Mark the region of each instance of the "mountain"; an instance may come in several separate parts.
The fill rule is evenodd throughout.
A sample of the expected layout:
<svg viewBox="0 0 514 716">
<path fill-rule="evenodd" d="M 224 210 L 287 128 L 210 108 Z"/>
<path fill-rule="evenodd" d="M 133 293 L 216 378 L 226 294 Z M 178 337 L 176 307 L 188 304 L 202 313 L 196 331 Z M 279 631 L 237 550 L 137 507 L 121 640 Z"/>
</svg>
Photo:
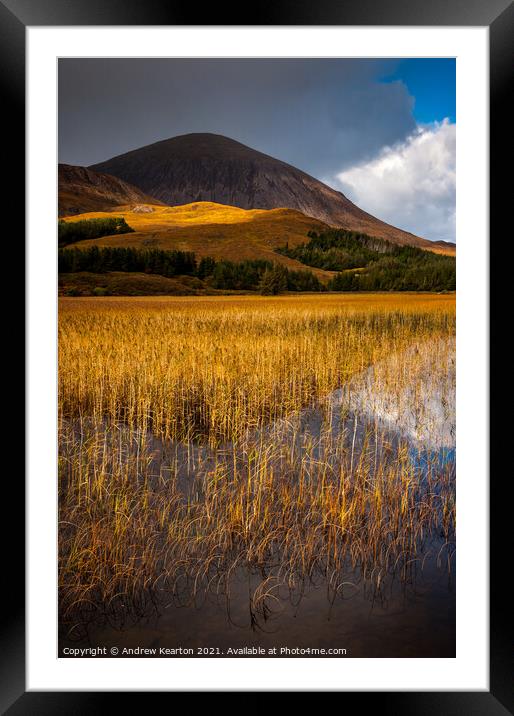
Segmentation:
<svg viewBox="0 0 514 716">
<path fill-rule="evenodd" d="M 302 171 L 284 162 L 250 148 L 224 136 L 212 134 L 187 134 L 162 141 L 131 151 L 94 165 L 90 169 L 110 174 L 134 185 L 165 203 L 172 206 L 204 201 L 230 205 L 246 209 L 264 209 L 285 208 L 294 209 L 334 227 L 341 227 L 386 239 L 399 244 L 412 245 L 431 250 L 435 248 L 431 242 L 385 223 L 362 210 L 342 194 Z M 448 250 L 439 246 L 439 252 Z"/>
<path fill-rule="evenodd" d="M 58 210 L 59 216 L 67 216 L 84 212 L 106 210 L 119 205 L 151 203 L 160 204 L 159 200 L 149 196 L 139 189 L 118 178 L 83 167 L 64 164 L 58 164 Z"/>
</svg>

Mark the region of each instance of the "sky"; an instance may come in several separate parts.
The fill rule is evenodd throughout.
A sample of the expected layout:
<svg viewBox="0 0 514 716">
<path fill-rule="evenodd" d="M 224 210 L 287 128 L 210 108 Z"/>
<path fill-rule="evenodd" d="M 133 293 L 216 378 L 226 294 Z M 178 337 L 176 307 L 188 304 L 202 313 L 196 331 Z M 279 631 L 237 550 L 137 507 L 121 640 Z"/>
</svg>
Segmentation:
<svg viewBox="0 0 514 716">
<path fill-rule="evenodd" d="M 394 225 L 428 239 L 455 241 L 455 59 L 108 59 L 59 59 L 59 162 L 87 166 L 151 143 L 189 132 L 211 132 L 224 135 L 294 165 L 339 190 L 366 211 Z"/>
</svg>

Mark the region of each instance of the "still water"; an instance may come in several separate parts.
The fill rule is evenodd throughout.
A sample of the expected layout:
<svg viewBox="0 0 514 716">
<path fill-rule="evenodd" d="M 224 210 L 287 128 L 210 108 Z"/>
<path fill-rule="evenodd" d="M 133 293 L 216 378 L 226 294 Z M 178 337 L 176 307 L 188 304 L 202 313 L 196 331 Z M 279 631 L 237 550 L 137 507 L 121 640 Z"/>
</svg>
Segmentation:
<svg viewBox="0 0 514 716">
<path fill-rule="evenodd" d="M 378 588 L 349 566 L 345 574 L 330 579 L 325 575 L 312 575 L 301 582 L 280 581 L 273 570 L 239 568 L 233 571 L 229 584 L 213 581 L 207 590 L 199 590 L 193 600 L 188 584 L 157 605 L 149 605 L 148 613 L 126 624 L 90 623 L 79 640 L 63 630 L 59 644 L 59 656 L 67 656 L 66 649 L 103 647 L 106 657 L 167 656 L 159 650 L 192 650 L 182 656 L 224 658 L 235 656 L 410 657 L 455 657 L 455 544 L 436 531 L 423 537 L 417 556 L 402 573 L 390 572 Z M 407 380 L 404 392 L 377 392 L 377 383 L 385 384 L 384 373 L 392 370 L 390 361 L 365 371 L 344 389 L 327 396 L 326 405 L 311 408 L 272 424 L 252 438 L 256 444 L 268 441 L 289 446 L 303 460 L 331 462 L 342 455 L 333 445 L 351 446 L 352 452 L 367 449 L 379 459 L 396 459 L 397 451 L 406 449 L 410 465 L 421 481 L 443 471 L 455 481 L 455 414 L 454 365 L 442 366 L 437 376 L 431 366 L 420 364 L 415 393 Z M 164 445 L 155 440 L 155 457 L 157 464 L 172 453 L 182 466 L 176 477 L 186 486 L 199 468 L 206 469 L 220 457 L 204 446 Z M 254 599 L 259 587 L 269 595 L 263 600 Z M 309 654 L 309 649 L 327 651 Z M 387 455 L 377 455 L 386 448 Z"/>
</svg>

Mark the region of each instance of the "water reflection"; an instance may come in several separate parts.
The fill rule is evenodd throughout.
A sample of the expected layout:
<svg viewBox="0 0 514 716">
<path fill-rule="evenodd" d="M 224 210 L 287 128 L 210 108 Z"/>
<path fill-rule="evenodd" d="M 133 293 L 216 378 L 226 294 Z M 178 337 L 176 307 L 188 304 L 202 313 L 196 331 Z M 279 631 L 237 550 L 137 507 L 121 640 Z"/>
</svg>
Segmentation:
<svg viewBox="0 0 514 716">
<path fill-rule="evenodd" d="M 121 595 L 104 611 L 83 612 L 82 620 L 71 625 L 62 623 L 59 653 L 68 645 L 168 648 L 215 648 L 220 651 L 202 656 L 229 656 L 228 649 L 248 647 L 345 648 L 349 657 L 451 657 L 455 655 L 455 593 L 454 576 L 455 547 L 451 513 L 455 475 L 454 360 L 450 351 L 448 361 L 435 369 L 424 354 L 408 357 L 412 373 L 398 389 L 397 375 L 405 360 L 395 356 L 355 377 L 345 388 L 331 393 L 323 404 L 310 407 L 260 429 L 250 428 L 239 445 L 227 444 L 215 448 L 198 444 L 178 444 L 130 433 L 134 451 L 143 437 L 162 489 L 173 482 L 185 502 L 204 500 L 210 475 L 216 470 L 229 482 L 239 475 L 252 475 L 252 461 L 272 448 L 269 468 L 277 474 L 323 483 L 323 490 L 334 489 L 343 473 L 365 481 L 372 492 L 375 480 L 387 480 L 388 470 L 406 480 L 416 494 L 416 519 L 427 526 L 417 530 L 404 546 L 388 536 L 391 558 L 377 555 L 364 563 L 352 558 L 354 544 L 344 544 L 348 554 L 337 565 L 324 556 L 311 560 L 308 572 L 302 575 L 294 555 L 284 565 L 279 547 L 270 550 L 266 561 L 258 565 L 242 563 L 237 556 L 229 567 L 221 560 L 214 560 L 197 572 L 177 570 L 171 581 L 161 580 L 152 592 L 134 597 L 127 610 L 128 595 Z M 131 456 L 131 442 L 127 441 L 127 461 Z M 361 531 L 367 529 L 365 511 Z M 341 548 L 341 537 L 333 549 Z M 119 426 L 121 443 L 124 428 Z"/>
</svg>

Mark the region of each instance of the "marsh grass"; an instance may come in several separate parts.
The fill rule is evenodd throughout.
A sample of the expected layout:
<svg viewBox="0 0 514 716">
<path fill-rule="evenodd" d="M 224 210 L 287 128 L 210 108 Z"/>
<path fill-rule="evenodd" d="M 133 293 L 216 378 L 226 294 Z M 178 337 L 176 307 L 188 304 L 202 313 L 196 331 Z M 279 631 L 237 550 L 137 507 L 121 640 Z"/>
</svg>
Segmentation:
<svg viewBox="0 0 514 716">
<path fill-rule="evenodd" d="M 361 420 L 350 399 L 341 399 L 337 407 L 327 398 L 343 386 L 351 386 L 373 365 L 387 366 L 377 372 L 375 387 L 401 403 L 407 394 L 419 420 L 423 420 L 423 375 L 414 369 L 421 355 L 432 357 L 442 376 L 454 349 L 454 297 L 453 296 L 313 296 L 261 299 L 67 300 L 61 303 L 59 337 L 59 551 L 60 619 L 73 636 L 82 634 L 90 621 L 103 619 L 120 626 L 169 604 L 191 604 L 210 593 L 229 595 L 232 581 L 245 573 L 258 577 L 250 593 L 251 612 L 256 621 L 278 608 L 282 591 L 300 595 L 306 584 L 323 582 L 334 599 L 358 579 L 375 595 L 386 589 L 391 576 L 406 581 L 436 543 L 440 562 L 451 559 L 455 519 L 454 464 L 429 453 L 421 470 L 411 456 L 412 445 L 372 420 Z M 310 410 L 316 415 L 315 428 L 304 426 Z"/>
</svg>

